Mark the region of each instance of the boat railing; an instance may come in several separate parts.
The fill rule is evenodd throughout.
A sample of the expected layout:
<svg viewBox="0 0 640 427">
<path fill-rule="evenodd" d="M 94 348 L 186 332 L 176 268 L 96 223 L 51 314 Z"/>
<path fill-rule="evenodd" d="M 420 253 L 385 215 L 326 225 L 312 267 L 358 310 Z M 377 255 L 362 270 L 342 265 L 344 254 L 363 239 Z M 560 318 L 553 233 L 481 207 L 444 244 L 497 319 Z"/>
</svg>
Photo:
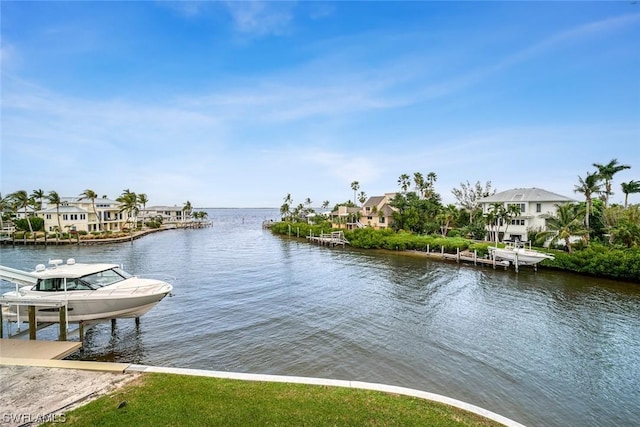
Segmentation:
<svg viewBox="0 0 640 427">
<path fill-rule="evenodd" d="M 109 287 L 103 288 L 101 290 L 101 295 L 118 295 L 122 294 L 126 295 L 137 294 L 146 294 L 158 289 L 159 286 L 163 285 L 167 285 L 172 286 L 167 282 L 160 284 L 161 283 L 156 283 L 140 285 L 134 287 L 130 287 L 109 289 Z"/>
<path fill-rule="evenodd" d="M 170 284 L 174 283 L 177 279 L 175 276 L 173 276 L 161 273 L 151 273 L 147 274 L 138 274 L 134 276 L 141 279 L 149 279 L 158 280 L 166 282 Z"/>
</svg>

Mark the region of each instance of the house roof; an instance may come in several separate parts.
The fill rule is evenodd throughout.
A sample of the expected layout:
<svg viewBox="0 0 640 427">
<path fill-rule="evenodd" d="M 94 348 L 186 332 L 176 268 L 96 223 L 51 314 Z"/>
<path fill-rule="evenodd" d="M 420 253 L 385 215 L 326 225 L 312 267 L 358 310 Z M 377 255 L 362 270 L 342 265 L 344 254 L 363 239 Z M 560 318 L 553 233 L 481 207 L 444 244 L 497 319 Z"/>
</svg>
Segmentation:
<svg viewBox="0 0 640 427">
<path fill-rule="evenodd" d="M 534 187 L 535 188 L 516 188 L 497 193 L 479 200 L 480 203 L 509 202 L 575 202 L 575 200 L 562 195 Z"/>
<path fill-rule="evenodd" d="M 87 213 L 87 210 L 77 206 L 66 206 L 62 205 L 57 208 L 54 206 L 50 206 L 38 212 L 43 213 L 58 213 L 62 214 L 67 213 Z"/>
<path fill-rule="evenodd" d="M 148 206 L 144 209 L 140 209 L 142 210 L 147 211 L 182 211 L 184 207 L 176 206 L 169 206 L 158 205 L 154 206 Z"/>
<path fill-rule="evenodd" d="M 364 207 L 373 206 L 377 206 L 381 202 L 384 200 L 385 196 L 372 196 L 367 200 L 363 206 Z"/>
</svg>

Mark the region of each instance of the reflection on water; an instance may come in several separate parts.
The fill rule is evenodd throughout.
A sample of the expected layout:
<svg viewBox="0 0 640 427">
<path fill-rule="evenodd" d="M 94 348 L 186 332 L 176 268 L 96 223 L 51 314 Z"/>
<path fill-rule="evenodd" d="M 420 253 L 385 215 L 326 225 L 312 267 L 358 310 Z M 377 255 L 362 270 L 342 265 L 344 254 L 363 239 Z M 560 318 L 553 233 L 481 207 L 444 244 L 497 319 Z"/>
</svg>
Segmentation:
<svg viewBox="0 0 640 427">
<path fill-rule="evenodd" d="M 79 358 L 171 366 L 247 372 L 325 377 L 386 383 L 440 393 L 481 406 L 530 426 L 595 426 L 640 425 L 640 319 L 640 287 L 556 272 L 522 269 L 520 273 L 441 262 L 393 253 L 317 247 L 298 240 L 278 237 L 260 228 L 262 220 L 277 217 L 277 210 L 247 210 L 217 209 L 208 211 L 214 227 L 208 229 L 166 231 L 126 244 L 89 247 L 65 246 L 42 248 L 2 246 L 2 265 L 28 269 L 50 258 L 73 257 L 80 261 L 104 261 L 121 263 L 131 272 L 164 274 L 176 277 L 173 294 L 144 316 L 138 328 L 132 319 L 118 320 L 113 334 L 110 322 L 98 325 L 87 332 L 86 346 Z"/>
</svg>

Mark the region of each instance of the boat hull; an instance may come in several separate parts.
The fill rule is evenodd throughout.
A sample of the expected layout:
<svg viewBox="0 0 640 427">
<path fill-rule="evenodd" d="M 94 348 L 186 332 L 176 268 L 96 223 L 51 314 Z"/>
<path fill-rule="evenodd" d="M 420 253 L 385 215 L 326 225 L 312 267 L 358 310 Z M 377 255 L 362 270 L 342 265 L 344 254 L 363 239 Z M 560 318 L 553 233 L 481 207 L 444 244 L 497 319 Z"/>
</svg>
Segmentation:
<svg viewBox="0 0 640 427">
<path fill-rule="evenodd" d="M 163 285 L 151 290 L 137 294 L 124 296 L 122 292 L 113 291 L 107 296 L 98 291 L 74 294 L 70 291 L 67 303 L 67 322 L 74 322 L 120 318 L 136 318 L 146 313 L 162 300 L 171 290 L 171 285 Z M 26 306 L 8 305 L 3 308 L 3 318 L 13 322 L 28 321 L 28 310 Z M 36 306 L 36 321 L 41 322 L 51 322 L 55 323 L 60 321 L 60 308 L 43 306 Z M 42 300 L 63 302 L 66 300 L 64 295 L 41 297 L 30 295 L 32 301 Z"/>
<path fill-rule="evenodd" d="M 546 259 L 554 259 L 551 255 L 536 252 L 528 250 L 516 249 L 512 249 L 490 248 L 491 251 L 496 260 L 501 260 L 508 261 L 513 264 L 517 263 L 519 265 L 535 265 Z"/>
</svg>

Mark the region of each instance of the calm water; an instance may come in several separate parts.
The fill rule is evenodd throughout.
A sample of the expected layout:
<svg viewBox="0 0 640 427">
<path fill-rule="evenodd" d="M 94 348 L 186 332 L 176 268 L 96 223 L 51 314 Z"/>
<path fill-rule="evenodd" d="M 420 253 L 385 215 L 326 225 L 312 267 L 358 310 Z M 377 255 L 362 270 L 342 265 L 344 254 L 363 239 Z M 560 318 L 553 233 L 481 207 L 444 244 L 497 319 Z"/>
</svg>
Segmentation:
<svg viewBox="0 0 640 427">
<path fill-rule="evenodd" d="M 75 258 L 80 262 L 104 261 L 122 263 L 127 270 L 140 274 L 153 273 L 176 276 L 174 294 L 144 316 L 138 329 L 132 320 L 119 320 L 114 335 L 109 324 L 98 325 L 87 334 L 87 345 L 80 357 L 92 360 L 109 360 L 165 366 L 357 380 L 404 386 L 447 395 L 485 408 L 531 426 L 640 426 L 640 286 L 524 268 L 520 273 L 432 261 L 409 256 L 315 246 L 294 239 L 282 238 L 261 229 L 262 219 L 277 218 L 277 209 L 210 209 L 209 214 L 214 226 L 210 229 L 165 231 L 127 244 L 97 246 L 1 247 L 1 264 L 28 270 L 50 258 Z M 11 290 L 11 286 L 3 282 L 0 291 Z"/>
</svg>

